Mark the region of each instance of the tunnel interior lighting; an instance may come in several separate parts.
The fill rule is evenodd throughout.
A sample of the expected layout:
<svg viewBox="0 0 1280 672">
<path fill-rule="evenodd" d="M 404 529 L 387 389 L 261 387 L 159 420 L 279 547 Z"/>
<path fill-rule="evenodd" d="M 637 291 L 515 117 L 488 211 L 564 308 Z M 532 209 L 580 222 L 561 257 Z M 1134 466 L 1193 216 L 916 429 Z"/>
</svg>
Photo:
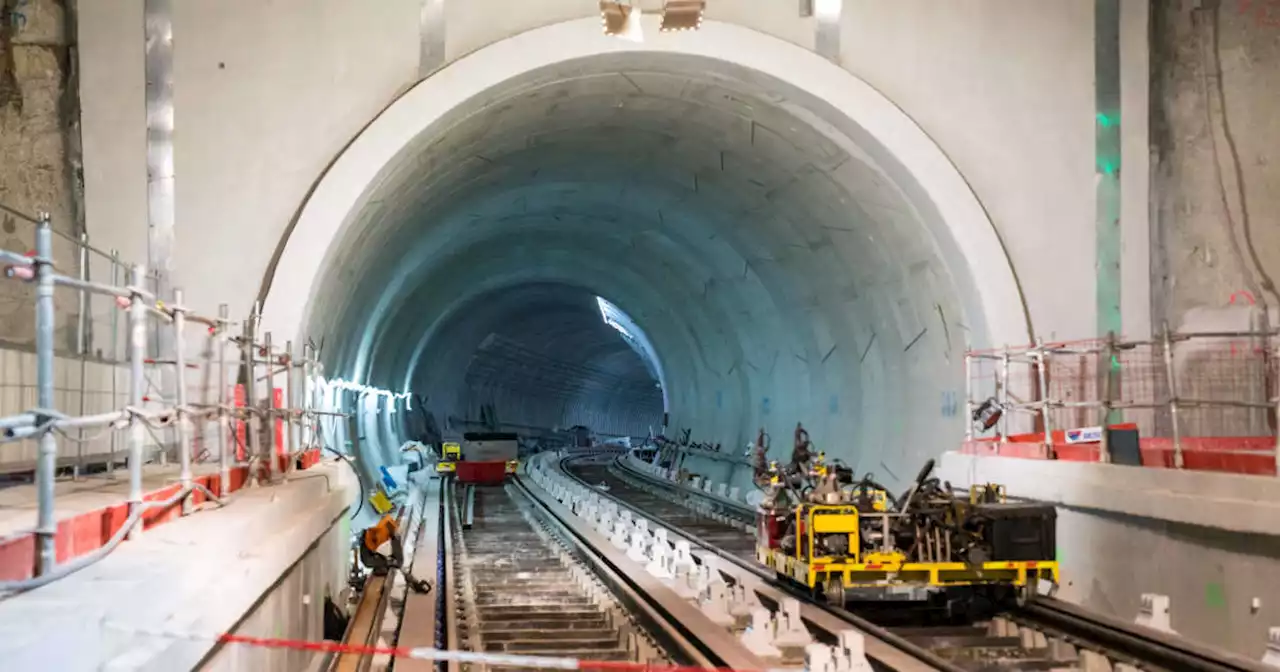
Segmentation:
<svg viewBox="0 0 1280 672">
<path fill-rule="evenodd" d="M 328 380 L 321 378 L 316 381 L 320 388 L 329 391 L 341 390 L 355 392 L 363 396 L 378 397 L 385 397 L 393 401 L 404 399 L 406 411 L 410 408 L 411 392 L 398 393 L 353 382 L 340 379 L 332 379 Z"/>
<path fill-rule="evenodd" d="M 660 29 L 663 32 L 694 30 L 698 29 L 701 25 L 706 4 L 706 0 L 664 0 Z"/>
<path fill-rule="evenodd" d="M 600 8 L 603 28 L 606 35 L 614 36 L 636 42 L 643 42 L 643 30 L 640 22 L 642 14 L 640 7 L 631 4 L 630 0 L 600 0 Z"/>
</svg>

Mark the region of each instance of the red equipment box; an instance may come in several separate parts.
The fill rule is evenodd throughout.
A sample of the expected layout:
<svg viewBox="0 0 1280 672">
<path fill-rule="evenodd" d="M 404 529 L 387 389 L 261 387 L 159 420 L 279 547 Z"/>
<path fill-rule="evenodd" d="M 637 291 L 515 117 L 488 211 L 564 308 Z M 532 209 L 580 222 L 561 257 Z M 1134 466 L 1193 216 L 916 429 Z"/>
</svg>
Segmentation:
<svg viewBox="0 0 1280 672">
<path fill-rule="evenodd" d="M 500 484 L 505 480 L 507 473 L 505 459 L 496 461 L 462 461 L 457 463 L 455 476 L 458 482 L 463 483 L 488 484 Z"/>
<path fill-rule="evenodd" d="M 757 510 L 756 515 L 757 539 L 770 549 L 780 548 L 780 542 L 786 531 L 789 520 L 788 511 L 780 514 Z"/>
</svg>

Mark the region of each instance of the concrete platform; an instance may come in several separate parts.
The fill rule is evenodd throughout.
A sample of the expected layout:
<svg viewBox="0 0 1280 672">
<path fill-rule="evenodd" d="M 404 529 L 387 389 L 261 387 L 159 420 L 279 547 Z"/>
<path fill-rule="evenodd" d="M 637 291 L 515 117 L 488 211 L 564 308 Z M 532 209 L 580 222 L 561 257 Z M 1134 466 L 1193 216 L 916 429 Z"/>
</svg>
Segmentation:
<svg viewBox="0 0 1280 672">
<path fill-rule="evenodd" d="M 1152 593 L 1170 596 L 1172 626 L 1179 634 L 1256 659 L 1263 655 L 1268 629 L 1280 623 L 1280 478 L 1086 463 L 991 457 L 945 453 L 938 474 L 958 487 L 987 482 L 1004 483 L 1010 496 L 1050 502 L 1058 505 L 1057 545 L 1063 583 L 1058 597 L 1098 612 L 1131 621 L 1136 617 L 1142 593 Z"/>
<path fill-rule="evenodd" d="M 117 505 L 127 500 L 129 488 L 129 471 L 118 470 L 110 474 L 98 474 L 78 480 L 65 479 L 55 482 L 56 519 L 62 521 L 92 511 Z M 36 486 L 32 483 L 11 486 L 0 489 L 0 538 L 19 532 L 34 529 L 37 515 Z M 178 482 L 180 471 L 178 465 L 144 465 L 143 470 L 143 492 L 150 492 Z M 192 466 L 195 476 L 217 473 L 218 464 L 198 464 Z"/>
<path fill-rule="evenodd" d="M 206 511 L 150 530 L 139 540 L 127 542 L 99 563 L 47 586 L 0 601 L 0 657 L 6 669 L 106 670 L 191 670 L 217 649 L 214 641 L 177 640 L 142 634 L 138 630 L 175 630 L 214 633 L 232 631 L 262 609 L 276 616 L 255 621 L 269 623 L 270 631 L 250 634 L 317 639 L 326 590 L 336 595 L 345 580 L 345 554 L 350 535 L 345 523 L 355 479 L 345 466 L 329 463 L 313 467 L 284 485 L 246 489 L 233 494 L 224 508 Z M 289 602 L 286 608 L 277 603 L 276 595 Z"/>
</svg>

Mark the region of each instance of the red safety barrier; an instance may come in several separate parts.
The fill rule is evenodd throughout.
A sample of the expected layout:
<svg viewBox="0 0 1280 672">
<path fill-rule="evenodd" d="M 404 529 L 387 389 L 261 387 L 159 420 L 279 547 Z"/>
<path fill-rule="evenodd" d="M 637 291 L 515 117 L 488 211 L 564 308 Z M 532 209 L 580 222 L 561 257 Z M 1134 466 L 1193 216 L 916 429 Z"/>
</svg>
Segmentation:
<svg viewBox="0 0 1280 672">
<path fill-rule="evenodd" d="M 1276 438 L 1267 436 L 1245 437 L 1182 437 L 1181 442 L 1185 470 L 1272 476 L 1276 475 Z M 1043 443 L 1043 434 L 1010 435 L 1002 441 L 994 438 L 977 439 L 963 444 L 960 452 L 972 455 L 1080 462 L 1099 462 L 1101 453 L 1098 441 L 1066 443 L 1066 431 L 1053 431 L 1052 453 Z M 1153 468 L 1174 468 L 1174 448 L 1172 439 L 1167 437 L 1140 437 L 1139 450 L 1142 467 Z M 1136 423 L 1113 425 L 1114 429 L 1137 429 Z"/>
<path fill-rule="evenodd" d="M 124 524 L 128 517 L 129 507 L 128 501 L 100 508 L 58 521 L 55 545 L 58 563 L 64 563 L 101 548 Z M 21 580 L 34 577 L 35 536 L 33 531 L 25 530 L 0 539 L 0 580 Z M 198 476 L 192 481 L 203 486 L 219 497 L 235 492 L 245 486 L 249 468 L 241 466 L 230 469 L 229 487 L 226 493 L 222 493 L 219 475 L 215 473 Z M 181 506 L 179 502 L 169 507 L 150 511 L 143 515 L 142 523 L 144 531 L 180 518 Z M 172 484 L 143 495 L 144 501 L 164 501 L 178 494 L 181 485 Z M 301 452 L 296 463 L 299 469 L 306 469 L 320 462 L 321 452 L 318 448 Z M 191 495 L 192 504 L 198 505 L 208 500 L 202 491 L 196 490 Z M 282 470 L 287 458 L 280 456 Z"/>
</svg>

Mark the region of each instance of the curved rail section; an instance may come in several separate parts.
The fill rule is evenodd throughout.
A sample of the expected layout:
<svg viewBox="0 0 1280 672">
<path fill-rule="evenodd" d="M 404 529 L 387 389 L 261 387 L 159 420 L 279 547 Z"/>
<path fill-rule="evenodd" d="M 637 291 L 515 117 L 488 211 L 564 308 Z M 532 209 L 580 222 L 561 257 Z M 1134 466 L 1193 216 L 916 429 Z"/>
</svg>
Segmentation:
<svg viewBox="0 0 1280 672">
<path fill-rule="evenodd" d="M 925 626 L 884 620 L 882 613 L 874 618 L 886 626 L 877 633 L 889 635 L 889 641 L 905 642 L 928 650 L 951 666 L 974 670 L 1076 669 L 1085 670 L 1246 670 L 1261 672 L 1269 669 L 1258 662 L 1199 645 L 1156 631 L 1087 612 L 1067 603 L 1045 598 L 987 621 Z M 762 568 L 752 566 L 751 557 L 727 548 L 717 548 L 708 540 L 741 528 L 752 512 L 745 502 L 733 501 L 705 483 L 695 487 L 669 480 L 670 475 L 629 455 L 615 454 L 613 459 L 591 461 L 566 459 L 582 483 L 600 483 L 609 490 L 603 493 L 633 507 L 633 515 L 651 516 L 677 525 L 693 516 L 695 527 L 668 532 L 705 547 L 705 551 L 741 565 L 754 573 L 762 574 Z M 686 513 L 672 511 L 685 506 Z"/>
<path fill-rule="evenodd" d="M 590 525 L 636 568 L 632 574 L 657 583 L 673 593 L 704 621 L 714 624 L 720 638 L 740 643 L 760 662 L 754 667 L 736 669 L 779 669 L 804 667 L 814 672 L 850 672 L 875 669 L 914 672 L 933 670 L 957 671 L 962 669 L 904 641 L 888 642 L 894 635 L 876 632 L 874 627 L 808 604 L 775 587 L 763 577 L 745 569 L 746 564 L 683 533 L 609 496 L 608 489 L 573 478 L 560 468 L 561 455 L 547 453 L 527 462 L 529 476 Z M 569 459 L 602 460 L 601 467 L 617 457 L 615 453 Z M 716 519 L 704 518 L 704 526 Z M 737 528 L 739 537 L 747 533 Z"/>
</svg>

